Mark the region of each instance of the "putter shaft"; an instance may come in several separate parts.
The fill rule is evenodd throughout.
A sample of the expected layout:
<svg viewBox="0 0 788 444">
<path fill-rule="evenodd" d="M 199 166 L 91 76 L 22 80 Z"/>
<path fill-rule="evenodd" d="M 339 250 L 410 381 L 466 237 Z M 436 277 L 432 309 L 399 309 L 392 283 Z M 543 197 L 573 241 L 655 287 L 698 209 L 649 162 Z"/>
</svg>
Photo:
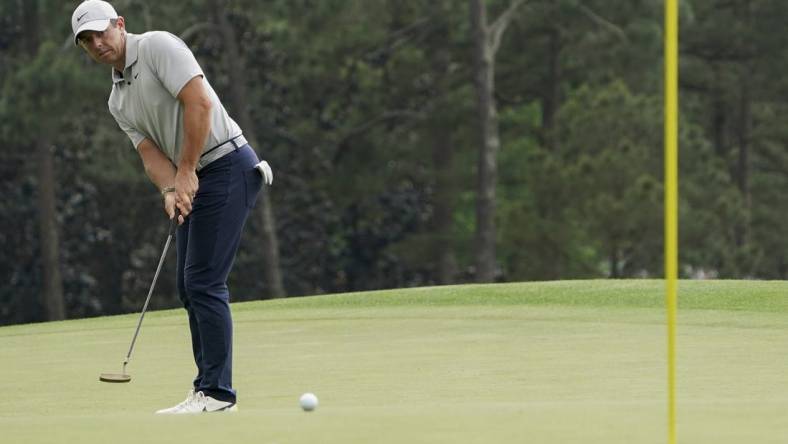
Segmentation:
<svg viewBox="0 0 788 444">
<path fill-rule="evenodd" d="M 123 370 L 122 374 L 126 375 L 126 367 L 130 359 L 148 306 L 159 275 L 176 229 L 177 227 L 179 214 L 176 209 L 176 215 L 171 221 L 169 233 L 152 282 L 144 304 L 127 354 L 123 364 Z"/>
</svg>

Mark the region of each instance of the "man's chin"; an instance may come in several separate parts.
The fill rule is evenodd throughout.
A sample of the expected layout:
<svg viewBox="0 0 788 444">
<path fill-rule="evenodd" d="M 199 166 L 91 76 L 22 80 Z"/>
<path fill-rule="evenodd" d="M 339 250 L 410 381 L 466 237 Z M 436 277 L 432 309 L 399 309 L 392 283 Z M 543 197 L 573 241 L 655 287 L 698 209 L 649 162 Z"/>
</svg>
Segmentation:
<svg viewBox="0 0 788 444">
<path fill-rule="evenodd" d="M 111 51 L 98 55 L 97 55 L 93 57 L 96 62 L 107 65 L 111 65 L 114 63 L 114 59 L 112 56 Z"/>
</svg>

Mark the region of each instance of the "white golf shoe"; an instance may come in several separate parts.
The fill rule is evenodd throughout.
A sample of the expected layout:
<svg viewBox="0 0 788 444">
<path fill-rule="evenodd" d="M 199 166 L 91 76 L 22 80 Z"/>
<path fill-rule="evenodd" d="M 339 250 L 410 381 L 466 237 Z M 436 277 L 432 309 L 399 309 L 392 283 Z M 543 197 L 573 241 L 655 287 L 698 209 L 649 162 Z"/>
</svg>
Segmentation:
<svg viewBox="0 0 788 444">
<path fill-rule="evenodd" d="M 184 401 L 173 407 L 156 411 L 156 414 L 191 414 L 207 412 L 219 412 L 217 411 L 233 412 L 238 411 L 236 403 L 220 401 L 206 395 L 202 392 L 196 392 L 196 394 L 193 389 L 188 392 L 187 397 Z"/>
</svg>

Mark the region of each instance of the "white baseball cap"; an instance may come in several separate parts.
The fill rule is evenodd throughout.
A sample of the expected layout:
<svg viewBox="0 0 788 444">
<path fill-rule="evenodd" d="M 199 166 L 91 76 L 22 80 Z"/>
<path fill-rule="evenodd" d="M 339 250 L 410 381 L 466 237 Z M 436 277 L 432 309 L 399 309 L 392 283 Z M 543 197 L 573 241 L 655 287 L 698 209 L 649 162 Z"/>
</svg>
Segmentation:
<svg viewBox="0 0 788 444">
<path fill-rule="evenodd" d="M 75 44 L 78 44 L 77 37 L 81 31 L 104 31 L 109 27 L 111 19 L 117 19 L 118 15 L 112 5 L 105 1 L 99 0 L 86 0 L 79 5 L 74 11 L 71 21 Z"/>
</svg>

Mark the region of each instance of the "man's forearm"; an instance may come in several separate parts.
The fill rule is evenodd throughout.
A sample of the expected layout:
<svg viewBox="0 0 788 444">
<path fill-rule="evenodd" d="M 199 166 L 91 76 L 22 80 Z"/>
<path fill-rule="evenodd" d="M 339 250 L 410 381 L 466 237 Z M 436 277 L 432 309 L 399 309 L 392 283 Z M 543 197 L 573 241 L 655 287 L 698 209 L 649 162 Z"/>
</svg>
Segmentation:
<svg viewBox="0 0 788 444">
<path fill-rule="evenodd" d="M 143 163 L 146 174 L 152 182 L 160 191 L 173 186 L 176 170 L 175 166 L 151 140 L 145 139 L 139 145 L 137 149 Z"/>
</svg>

